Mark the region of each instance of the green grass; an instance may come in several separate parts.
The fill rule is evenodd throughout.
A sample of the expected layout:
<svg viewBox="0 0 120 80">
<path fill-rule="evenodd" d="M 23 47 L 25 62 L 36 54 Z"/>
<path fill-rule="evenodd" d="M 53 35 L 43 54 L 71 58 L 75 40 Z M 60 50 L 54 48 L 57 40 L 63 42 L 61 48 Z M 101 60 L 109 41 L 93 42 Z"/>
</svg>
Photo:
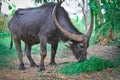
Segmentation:
<svg viewBox="0 0 120 80">
<path fill-rule="evenodd" d="M 9 50 L 10 38 L 10 33 L 8 31 L 7 25 L 8 17 L 6 17 L 2 16 L 2 18 L 0 15 L 0 70 L 1 70 L 6 67 L 7 67 L 11 68 L 15 66 L 9 62 L 12 62 L 10 61 L 16 59 L 16 54 L 14 54 L 15 52 L 15 48 L 14 48 L 11 50 Z"/>
<path fill-rule="evenodd" d="M 86 72 L 84 73 L 93 72 L 100 71 L 107 68 L 114 68 L 118 66 L 119 64 L 120 66 L 120 64 L 112 62 L 113 61 L 103 59 L 98 57 L 92 57 L 87 60 L 83 62 L 78 63 L 80 62 L 69 63 L 64 66 L 60 69 L 60 73 L 62 74 L 69 75 L 75 75 L 76 74 L 77 75 L 81 73 Z M 117 63 L 120 59 L 120 56 L 117 61 L 116 59 Z"/>
<path fill-rule="evenodd" d="M 12 59 L 13 60 L 16 59 L 17 55 L 16 57 L 15 50 L 15 48 L 14 48 L 11 50 L 9 50 L 10 39 L 8 31 L 6 34 L 6 32 L 4 33 L 0 33 L 0 70 L 1 70 L 6 67 L 13 67 L 14 65 L 10 63 Z"/>
</svg>

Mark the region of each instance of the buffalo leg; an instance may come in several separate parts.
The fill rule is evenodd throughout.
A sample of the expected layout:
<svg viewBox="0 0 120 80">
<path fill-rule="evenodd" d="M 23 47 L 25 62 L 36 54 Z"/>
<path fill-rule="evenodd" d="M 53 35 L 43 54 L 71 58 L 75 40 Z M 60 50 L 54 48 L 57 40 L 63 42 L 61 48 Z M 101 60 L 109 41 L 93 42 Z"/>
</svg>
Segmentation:
<svg viewBox="0 0 120 80">
<path fill-rule="evenodd" d="M 31 68 L 32 67 L 36 67 L 37 66 L 33 59 L 32 60 L 31 53 L 31 45 L 29 45 L 25 43 L 25 52 L 27 56 L 30 63 Z"/>
<path fill-rule="evenodd" d="M 23 61 L 23 57 L 21 47 L 21 40 L 15 37 L 14 38 L 15 46 L 18 54 L 20 65 L 19 66 L 19 70 L 25 70 L 25 67 Z"/>
<path fill-rule="evenodd" d="M 56 65 L 55 61 L 55 57 L 58 45 L 58 43 L 56 44 L 52 44 L 51 47 L 51 54 L 50 65 Z"/>
<path fill-rule="evenodd" d="M 40 64 L 38 71 L 42 71 L 45 70 L 44 61 L 45 58 L 47 53 L 46 48 L 47 42 L 46 38 L 42 38 L 41 40 L 40 38 L 41 46 L 40 44 L 41 55 L 40 53 L 41 57 Z"/>
</svg>

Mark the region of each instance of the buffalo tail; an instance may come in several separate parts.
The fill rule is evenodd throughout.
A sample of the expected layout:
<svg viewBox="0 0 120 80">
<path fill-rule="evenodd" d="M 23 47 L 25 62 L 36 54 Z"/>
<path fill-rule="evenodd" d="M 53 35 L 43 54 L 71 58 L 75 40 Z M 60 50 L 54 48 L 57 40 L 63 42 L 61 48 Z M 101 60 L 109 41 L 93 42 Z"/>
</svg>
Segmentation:
<svg viewBox="0 0 120 80">
<path fill-rule="evenodd" d="M 11 51 L 13 44 L 13 42 L 12 35 L 11 33 L 11 37 L 10 48 L 9 48 Z"/>
</svg>

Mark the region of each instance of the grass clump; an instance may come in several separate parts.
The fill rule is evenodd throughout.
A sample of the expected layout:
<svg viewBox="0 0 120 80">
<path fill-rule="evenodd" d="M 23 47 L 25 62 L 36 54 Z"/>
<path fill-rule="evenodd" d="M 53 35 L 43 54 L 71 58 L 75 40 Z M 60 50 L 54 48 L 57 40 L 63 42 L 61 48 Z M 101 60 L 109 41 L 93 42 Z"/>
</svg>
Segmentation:
<svg viewBox="0 0 120 80">
<path fill-rule="evenodd" d="M 80 62 L 69 63 L 61 68 L 60 71 L 60 73 L 67 75 L 71 75 L 78 74 L 85 72 L 93 72 L 100 71 L 107 68 L 113 68 L 117 67 L 117 64 L 115 64 L 111 61 L 107 60 L 97 57 L 92 57 L 87 60 L 83 62 L 78 63 Z"/>
</svg>

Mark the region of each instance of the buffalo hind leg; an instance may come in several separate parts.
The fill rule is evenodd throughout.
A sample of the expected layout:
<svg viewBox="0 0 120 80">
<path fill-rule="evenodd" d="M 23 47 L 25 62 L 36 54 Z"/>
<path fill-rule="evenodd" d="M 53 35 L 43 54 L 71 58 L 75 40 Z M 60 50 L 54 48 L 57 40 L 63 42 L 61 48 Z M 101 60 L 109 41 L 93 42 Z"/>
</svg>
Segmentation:
<svg viewBox="0 0 120 80">
<path fill-rule="evenodd" d="M 32 67 L 36 67 L 37 66 L 33 59 L 32 60 L 31 53 L 31 45 L 29 45 L 25 43 L 25 52 L 28 59 L 30 63 L 31 68 Z"/>
<path fill-rule="evenodd" d="M 51 54 L 50 65 L 53 66 L 51 65 L 56 65 L 55 61 L 55 57 L 58 45 L 58 43 L 54 44 L 52 44 L 51 47 Z"/>
<path fill-rule="evenodd" d="M 23 61 L 23 57 L 21 47 L 21 40 L 19 39 L 15 36 L 12 38 L 14 38 L 15 46 L 18 54 L 20 65 L 19 66 L 19 70 L 25 70 L 25 67 Z"/>
<path fill-rule="evenodd" d="M 46 56 L 47 52 L 46 50 L 47 40 L 45 37 L 43 37 L 40 39 L 41 45 L 40 44 L 41 55 L 40 53 L 41 56 L 40 65 L 38 69 L 38 72 L 45 70 L 44 60 Z"/>
</svg>

